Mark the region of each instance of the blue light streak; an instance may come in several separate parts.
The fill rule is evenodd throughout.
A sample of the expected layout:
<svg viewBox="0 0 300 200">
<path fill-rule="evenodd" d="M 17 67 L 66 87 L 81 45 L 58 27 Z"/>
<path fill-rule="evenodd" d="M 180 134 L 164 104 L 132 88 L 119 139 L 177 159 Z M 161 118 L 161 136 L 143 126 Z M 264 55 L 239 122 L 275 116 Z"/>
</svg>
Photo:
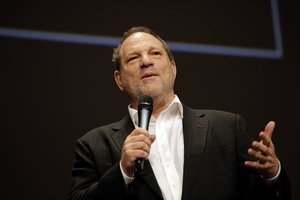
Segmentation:
<svg viewBox="0 0 300 200">
<path fill-rule="evenodd" d="M 172 51 L 177 52 L 204 54 L 221 55 L 228 56 L 249 57 L 260 58 L 275 59 L 279 59 L 283 58 L 283 47 L 281 33 L 280 20 L 279 13 L 278 0 L 270 0 L 273 25 L 274 39 L 275 45 L 275 49 L 246 48 L 246 47 L 223 46 L 215 45 L 207 45 L 195 43 L 187 43 L 171 41 L 167 41 Z M 111 47 L 115 47 L 118 45 L 120 38 L 116 37 L 100 36 L 89 35 L 69 33 L 48 32 L 44 31 L 26 30 L 0 27 L 0 36 L 7 37 L 23 39 L 38 40 L 58 42 L 69 43 L 73 43 L 89 45 L 95 45 Z"/>
</svg>

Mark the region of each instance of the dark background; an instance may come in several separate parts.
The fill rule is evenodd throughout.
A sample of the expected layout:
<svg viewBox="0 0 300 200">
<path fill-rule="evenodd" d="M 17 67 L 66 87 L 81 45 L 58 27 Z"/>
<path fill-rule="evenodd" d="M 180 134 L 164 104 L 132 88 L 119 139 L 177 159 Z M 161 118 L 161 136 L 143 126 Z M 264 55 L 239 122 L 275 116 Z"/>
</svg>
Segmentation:
<svg viewBox="0 0 300 200">
<path fill-rule="evenodd" d="M 74 146 L 76 139 L 91 129 L 120 119 L 127 110 L 128 98 L 115 86 L 111 61 L 112 47 L 44 41 L 19 39 L 11 37 L 0 37 L 1 138 L 0 153 L 0 199 L 27 200 L 58 200 L 65 199 L 69 191 Z M 179 3 L 171 2 L 144 2 L 140 1 L 118 2 L 92 1 L 25 1 L 0 3 L 0 27 L 44 31 L 120 37 L 123 32 L 133 25 L 144 25 L 156 30 L 165 40 L 204 44 L 276 50 L 271 14 L 270 1 L 250 0 L 239 1 L 235 0 L 225 1 L 219 0 L 201 1 L 196 4 L 188 1 Z M 279 159 L 290 177 L 293 191 L 293 200 L 300 199 L 299 152 L 300 139 L 299 116 L 300 107 L 299 90 L 300 83 L 299 56 L 299 9 L 296 5 L 296 0 L 280 1 L 279 4 L 281 29 L 284 53 L 282 58 L 272 59 L 175 52 L 178 74 L 175 89 L 182 102 L 194 108 L 217 109 L 240 113 L 247 119 L 250 132 L 257 134 L 265 125 L 269 120 L 276 120 L 276 129 L 273 138 Z"/>
</svg>

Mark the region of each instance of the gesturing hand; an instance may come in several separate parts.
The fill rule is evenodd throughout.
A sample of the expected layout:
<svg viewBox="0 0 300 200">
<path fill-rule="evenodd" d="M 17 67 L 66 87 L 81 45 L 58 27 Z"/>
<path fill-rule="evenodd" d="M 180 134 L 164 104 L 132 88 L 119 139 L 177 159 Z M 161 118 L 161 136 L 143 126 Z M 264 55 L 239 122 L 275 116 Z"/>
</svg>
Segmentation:
<svg viewBox="0 0 300 200">
<path fill-rule="evenodd" d="M 149 155 L 151 145 L 155 139 L 155 135 L 151 135 L 145 130 L 141 128 L 137 128 L 129 135 L 128 135 L 124 143 L 122 151 L 121 159 L 121 163 L 123 170 L 126 174 L 127 176 L 131 177 L 134 175 L 135 169 L 135 161 L 139 158 L 147 159 Z"/>
<path fill-rule="evenodd" d="M 279 168 L 279 163 L 277 157 L 275 153 L 275 148 L 272 142 L 272 136 L 275 126 L 275 122 L 271 121 L 266 125 L 266 126 L 264 131 L 260 132 L 259 135 L 261 142 L 255 141 L 252 143 L 252 147 L 248 149 L 248 154 L 256 159 L 256 161 L 246 161 L 245 164 L 248 167 L 252 168 L 257 169 L 262 176 L 267 179 L 269 179 L 275 177 L 278 172 Z"/>
</svg>

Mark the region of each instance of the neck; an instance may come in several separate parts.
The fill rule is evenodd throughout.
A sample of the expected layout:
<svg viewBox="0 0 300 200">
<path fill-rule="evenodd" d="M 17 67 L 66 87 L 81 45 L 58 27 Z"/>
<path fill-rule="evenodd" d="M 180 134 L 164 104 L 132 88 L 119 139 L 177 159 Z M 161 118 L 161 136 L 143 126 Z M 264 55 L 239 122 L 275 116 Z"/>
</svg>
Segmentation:
<svg viewBox="0 0 300 200">
<path fill-rule="evenodd" d="M 169 95 L 164 97 L 157 97 L 153 99 L 154 105 L 153 103 L 153 108 L 152 117 L 153 115 L 156 119 L 159 116 L 160 112 L 161 112 L 169 106 L 173 100 L 175 96 L 173 92 L 172 94 Z"/>
<path fill-rule="evenodd" d="M 152 117 L 153 115 L 156 119 L 159 116 L 160 112 L 161 112 L 169 106 L 175 97 L 175 96 L 174 92 L 169 93 L 171 94 L 156 96 L 152 96 L 153 100 L 153 108 Z M 131 99 L 131 107 L 137 109 L 138 107 L 138 99 Z"/>
</svg>

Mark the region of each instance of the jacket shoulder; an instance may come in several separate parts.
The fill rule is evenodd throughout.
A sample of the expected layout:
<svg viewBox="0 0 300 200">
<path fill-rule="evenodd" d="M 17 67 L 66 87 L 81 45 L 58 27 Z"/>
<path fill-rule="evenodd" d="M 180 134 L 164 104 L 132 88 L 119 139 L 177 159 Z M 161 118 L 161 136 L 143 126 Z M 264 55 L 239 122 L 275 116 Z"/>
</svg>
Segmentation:
<svg viewBox="0 0 300 200">
<path fill-rule="evenodd" d="M 208 117 L 208 118 L 221 117 L 235 118 L 235 117 L 240 114 L 236 113 L 235 113 L 227 111 L 222 110 L 208 109 L 198 109 L 192 108 L 188 106 L 184 105 L 184 110 L 187 112 L 191 112 L 199 114 L 197 115 Z"/>
</svg>

